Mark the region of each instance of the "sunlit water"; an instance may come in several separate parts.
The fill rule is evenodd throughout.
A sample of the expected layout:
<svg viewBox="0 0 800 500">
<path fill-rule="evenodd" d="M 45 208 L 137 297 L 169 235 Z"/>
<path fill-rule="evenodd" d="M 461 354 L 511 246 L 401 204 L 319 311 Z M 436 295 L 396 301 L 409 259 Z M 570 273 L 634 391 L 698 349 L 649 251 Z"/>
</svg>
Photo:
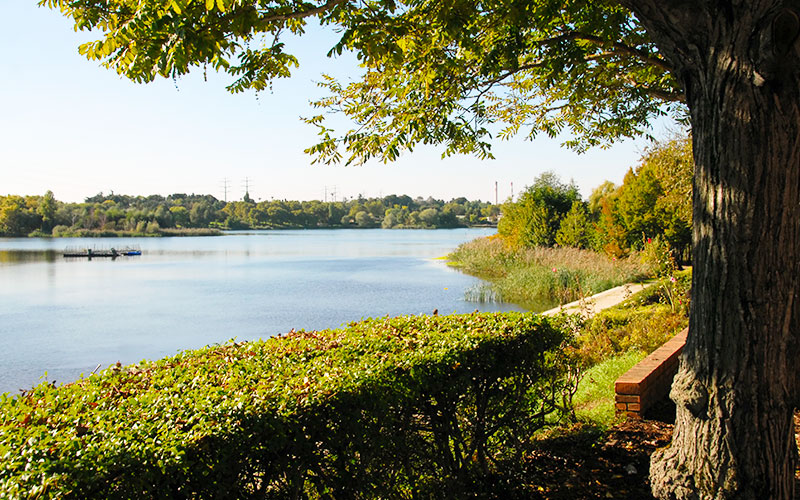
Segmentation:
<svg viewBox="0 0 800 500">
<path fill-rule="evenodd" d="M 439 259 L 462 242 L 493 233 L 491 229 L 421 230 L 377 230 L 258 231 L 235 233 L 220 237 L 103 239 L 0 239 L 0 392 L 16 392 L 45 380 L 67 382 L 119 360 L 123 364 L 164 357 L 182 350 L 228 341 L 264 338 L 293 329 L 330 329 L 361 318 L 391 315 L 429 313 L 436 309 L 441 313 L 520 309 L 510 304 L 466 302 L 465 293 L 479 281 L 449 268 Z M 65 247 L 119 247 L 136 244 L 144 251 L 141 256 L 106 259 L 64 258 L 61 254 Z"/>
</svg>

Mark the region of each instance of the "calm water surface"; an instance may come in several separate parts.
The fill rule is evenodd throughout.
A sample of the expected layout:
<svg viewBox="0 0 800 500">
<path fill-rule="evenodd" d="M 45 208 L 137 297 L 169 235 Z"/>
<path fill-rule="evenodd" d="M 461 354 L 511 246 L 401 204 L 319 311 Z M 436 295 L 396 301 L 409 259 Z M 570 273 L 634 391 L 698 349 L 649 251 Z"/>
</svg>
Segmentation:
<svg viewBox="0 0 800 500">
<path fill-rule="evenodd" d="M 293 329 L 330 329 L 360 318 L 390 315 L 429 313 L 436 307 L 441 313 L 520 309 L 510 304 L 481 304 L 464 301 L 465 291 L 480 281 L 452 270 L 438 259 L 462 242 L 494 233 L 490 229 L 420 230 L 375 230 L 258 231 L 233 233 L 220 237 L 163 238 L 0 239 L 0 392 L 12 392 L 35 385 L 42 380 L 66 382 L 120 360 L 123 364 L 164 357 L 182 350 L 228 341 L 264 338 Z M 116 248 L 126 245 L 140 245 L 143 256 L 109 259 L 62 258 L 61 253 L 66 246 Z"/>
</svg>

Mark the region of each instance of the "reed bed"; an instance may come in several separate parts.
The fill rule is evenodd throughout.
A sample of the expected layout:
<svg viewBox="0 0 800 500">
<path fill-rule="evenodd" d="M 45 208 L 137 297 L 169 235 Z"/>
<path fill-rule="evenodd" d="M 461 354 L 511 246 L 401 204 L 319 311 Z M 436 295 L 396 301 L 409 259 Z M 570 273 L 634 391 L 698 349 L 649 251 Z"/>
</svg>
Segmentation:
<svg viewBox="0 0 800 500">
<path fill-rule="evenodd" d="M 517 249 L 508 248 L 498 236 L 473 240 L 463 244 L 448 256 L 449 264 L 469 274 L 491 282 L 492 293 L 482 290 L 478 293 L 468 293 L 466 299 L 470 300 L 471 295 L 495 300 L 515 303 L 532 310 L 543 310 L 579 299 L 625 283 L 642 281 L 652 274 L 651 266 L 642 262 L 637 253 L 625 258 L 614 258 L 592 251 L 573 248 L 549 248 L 541 247 Z"/>
</svg>

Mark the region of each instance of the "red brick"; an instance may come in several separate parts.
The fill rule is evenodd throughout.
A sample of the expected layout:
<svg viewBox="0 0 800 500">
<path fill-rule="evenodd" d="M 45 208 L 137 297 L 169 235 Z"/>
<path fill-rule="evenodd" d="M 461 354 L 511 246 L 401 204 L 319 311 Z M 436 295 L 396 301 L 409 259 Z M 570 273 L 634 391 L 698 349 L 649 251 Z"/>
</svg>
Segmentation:
<svg viewBox="0 0 800 500">
<path fill-rule="evenodd" d="M 617 379 L 615 386 L 617 409 L 624 410 L 620 405 L 627 402 L 627 413 L 629 417 L 640 418 L 639 413 L 644 411 L 655 402 L 668 394 L 679 363 L 679 357 L 684 346 L 688 328 L 679 333 L 627 372 Z M 639 401 L 634 401 L 635 397 Z"/>
<path fill-rule="evenodd" d="M 616 403 L 640 403 L 640 395 L 632 395 L 616 394 L 615 399 Z"/>
<path fill-rule="evenodd" d="M 641 391 L 638 383 L 634 382 L 621 382 L 619 379 L 615 384 L 615 392 L 618 394 L 623 394 L 628 395 L 639 394 Z"/>
</svg>

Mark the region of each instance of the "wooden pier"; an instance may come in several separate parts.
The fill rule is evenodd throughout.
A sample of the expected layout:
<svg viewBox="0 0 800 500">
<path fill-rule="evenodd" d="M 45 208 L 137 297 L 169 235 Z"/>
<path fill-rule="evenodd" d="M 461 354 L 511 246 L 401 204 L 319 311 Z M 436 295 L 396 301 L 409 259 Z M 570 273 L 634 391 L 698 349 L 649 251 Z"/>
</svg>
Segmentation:
<svg viewBox="0 0 800 500">
<path fill-rule="evenodd" d="M 138 246 L 125 246 L 127 247 L 115 248 L 90 248 L 68 247 L 64 250 L 63 255 L 64 257 L 97 258 L 105 257 L 106 258 L 115 258 L 125 256 L 135 256 L 143 254 Z"/>
</svg>

